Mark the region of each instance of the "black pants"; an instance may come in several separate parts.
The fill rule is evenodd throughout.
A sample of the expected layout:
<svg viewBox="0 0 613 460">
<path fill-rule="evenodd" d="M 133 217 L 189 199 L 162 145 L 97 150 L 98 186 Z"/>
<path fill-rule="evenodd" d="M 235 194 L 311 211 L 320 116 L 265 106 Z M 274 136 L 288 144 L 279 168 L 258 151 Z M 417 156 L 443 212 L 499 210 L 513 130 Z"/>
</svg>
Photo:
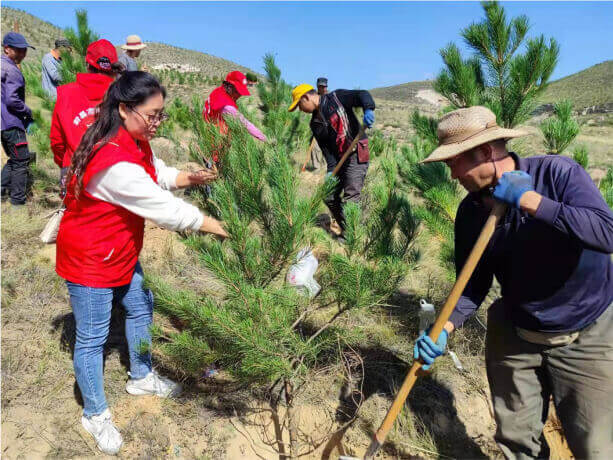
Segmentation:
<svg viewBox="0 0 613 460">
<path fill-rule="evenodd" d="M 343 210 L 344 203 L 349 201 L 359 203 L 361 194 L 369 164 L 368 162 L 362 163 L 358 162 L 358 156 L 354 153 L 345 161 L 338 174 L 339 183 L 333 193 L 326 198 L 325 202 L 334 218 L 344 232 L 345 220 Z"/>
<path fill-rule="evenodd" d="M 1 178 L 1 189 L 2 197 L 9 196 L 12 204 L 17 205 L 25 204 L 27 195 L 32 181 L 29 166 L 33 158 L 29 150 L 25 132 L 17 128 L 13 128 L 1 131 L 1 140 L 3 148 L 8 157 L 8 161 L 2 169 Z"/>
</svg>

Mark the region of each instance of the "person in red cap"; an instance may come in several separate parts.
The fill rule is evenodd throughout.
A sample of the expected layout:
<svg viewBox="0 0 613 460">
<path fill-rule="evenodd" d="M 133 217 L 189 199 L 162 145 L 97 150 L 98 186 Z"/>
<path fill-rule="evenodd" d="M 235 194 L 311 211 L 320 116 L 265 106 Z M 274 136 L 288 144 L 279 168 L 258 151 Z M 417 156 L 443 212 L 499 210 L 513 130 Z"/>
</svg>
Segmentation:
<svg viewBox="0 0 613 460">
<path fill-rule="evenodd" d="M 57 101 L 53 112 L 50 135 L 50 143 L 54 156 L 54 161 L 60 168 L 60 183 L 63 191 L 63 179 L 71 162 L 72 156 L 79 144 L 84 133 L 93 122 L 95 118 L 98 105 L 102 100 L 109 86 L 123 70 L 123 66 L 119 63 L 117 53 L 113 44 L 107 40 L 102 39 L 90 44 L 85 57 L 88 73 L 78 73 L 75 82 L 60 86 L 57 90 Z"/>
<path fill-rule="evenodd" d="M 254 125 L 239 112 L 236 101 L 242 96 L 249 96 L 250 94 L 247 85 L 247 78 L 241 71 L 233 71 L 228 73 L 222 85 L 213 90 L 205 102 L 203 113 L 205 121 L 215 124 L 221 133 L 225 135 L 228 131 L 228 127 L 223 116 L 231 116 L 239 120 L 253 137 L 263 142 L 267 141 L 266 136 Z M 213 160 L 217 163 L 219 160 L 219 151 L 213 153 Z"/>
</svg>

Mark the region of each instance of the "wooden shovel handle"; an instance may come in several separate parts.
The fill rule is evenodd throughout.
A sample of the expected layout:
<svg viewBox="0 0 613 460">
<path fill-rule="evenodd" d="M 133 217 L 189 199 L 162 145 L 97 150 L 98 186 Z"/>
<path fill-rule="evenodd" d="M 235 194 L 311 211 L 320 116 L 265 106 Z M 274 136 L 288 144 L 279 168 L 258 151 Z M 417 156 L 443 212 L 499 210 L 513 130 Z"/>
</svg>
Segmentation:
<svg viewBox="0 0 613 460">
<path fill-rule="evenodd" d="M 306 158 L 301 168 L 301 172 L 304 172 L 306 168 L 306 166 L 310 158 L 311 154 L 312 150 L 313 151 L 316 141 L 315 137 L 313 137 L 313 138 L 310 145 L 306 155 Z"/>
<path fill-rule="evenodd" d="M 359 141 L 364 134 L 365 133 L 365 129 L 363 125 L 361 125 L 358 133 L 352 142 L 347 150 L 343 155 L 334 169 L 332 173 L 333 176 L 336 176 L 339 171 L 346 160 L 355 149 Z"/>
<path fill-rule="evenodd" d="M 493 208 L 454 285 L 429 334 L 432 341 L 436 342 L 445 324 L 448 320 L 476 267 L 494 232 L 496 225 L 506 211 L 506 204 L 496 203 Z M 381 425 L 377 431 L 363 459 L 370 460 L 384 443 L 387 436 L 404 404 L 407 397 L 417 378 L 417 374 L 423 363 L 419 360 L 415 360 L 406 377 L 394 401 Z"/>
</svg>

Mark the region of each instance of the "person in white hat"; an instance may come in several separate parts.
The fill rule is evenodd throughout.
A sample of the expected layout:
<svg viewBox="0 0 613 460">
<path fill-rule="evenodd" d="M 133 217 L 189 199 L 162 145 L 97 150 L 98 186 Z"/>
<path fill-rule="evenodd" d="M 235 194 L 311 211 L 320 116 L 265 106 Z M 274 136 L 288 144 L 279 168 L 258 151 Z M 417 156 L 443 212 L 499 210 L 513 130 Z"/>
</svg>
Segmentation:
<svg viewBox="0 0 613 460">
<path fill-rule="evenodd" d="M 485 359 L 497 427 L 495 438 L 505 457 L 510 459 L 549 458 L 547 445 L 542 438 L 551 395 L 570 448 L 577 459 L 613 459 L 613 260 L 613 213 L 586 171 L 570 158 L 556 155 L 520 157 L 506 148 L 507 139 L 523 136 L 523 132 L 498 126 L 493 111 L 477 106 L 453 111 L 443 116 L 438 125 L 439 146 L 423 162 L 445 161 L 451 173 L 469 193 L 460 204 L 455 221 L 455 259 L 457 272 L 461 270 L 496 200 L 507 204 L 507 209 L 484 254 L 436 343 L 423 333 L 414 346 L 414 359 L 422 358 L 426 369 L 444 352 L 448 335 L 472 315 L 485 299 L 495 276 L 501 286 L 502 297 L 495 301 L 488 310 Z"/>
<path fill-rule="evenodd" d="M 141 39 L 138 35 L 129 35 L 126 40 L 126 43 L 120 47 L 125 51 L 125 52 L 119 56 L 119 62 L 124 65 L 126 71 L 138 71 L 138 65 L 135 59 L 139 57 L 141 50 L 147 46 Z"/>
</svg>

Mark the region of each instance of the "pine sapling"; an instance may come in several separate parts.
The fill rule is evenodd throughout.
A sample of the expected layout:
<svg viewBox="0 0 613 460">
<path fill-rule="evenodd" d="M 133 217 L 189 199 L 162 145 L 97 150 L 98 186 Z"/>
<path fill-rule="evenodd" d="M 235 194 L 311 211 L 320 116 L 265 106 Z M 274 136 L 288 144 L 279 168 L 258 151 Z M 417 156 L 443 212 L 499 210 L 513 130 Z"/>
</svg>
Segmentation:
<svg viewBox="0 0 613 460">
<path fill-rule="evenodd" d="M 287 154 L 287 147 L 257 143 L 234 119 L 228 119 L 230 141 L 220 161 L 221 178 L 212 185 L 210 196 L 200 192 L 193 197 L 223 222 L 230 238 L 223 242 L 201 235 L 188 236 L 185 241 L 223 286 L 223 292 L 216 298 L 198 296 L 190 292 L 177 292 L 158 280 L 155 284 L 157 310 L 179 321 L 181 327 L 179 331 L 155 330 L 162 351 L 173 364 L 184 372 L 195 376 L 214 361 L 241 382 L 257 388 L 269 388 L 273 411 L 284 403 L 286 410 L 281 426 L 287 427 L 290 441 L 288 447 L 279 438 L 278 443 L 294 458 L 301 454 L 298 396 L 308 383 L 308 376 L 326 363 L 339 358 L 338 343 L 348 343 L 356 335 L 342 327 L 342 320 L 351 312 L 375 307 L 384 303 L 396 289 L 417 255 L 412 243 L 418 225 L 405 196 L 398 191 L 396 164 L 392 156 L 381 164 L 381 180 L 375 180 L 369 190 L 364 211 L 354 204 L 347 204 L 347 245 L 342 252 L 322 256 L 320 279 L 325 290 L 314 299 L 302 296 L 293 288 L 284 283 L 284 274 L 298 251 L 311 243 L 315 220 L 323 199 L 335 187 L 335 178 L 329 179 L 310 196 L 302 196 L 297 172 Z M 219 140 L 204 122 L 195 132 L 196 136 L 192 150 L 193 159 L 204 162 L 200 155 L 216 147 Z"/>
<path fill-rule="evenodd" d="M 440 51 L 445 66 L 436 79 L 433 87 L 448 99 L 454 109 L 478 105 L 484 105 L 490 108 L 497 116 L 498 123 L 508 129 L 527 120 L 537 103 L 537 98 L 545 89 L 558 60 L 559 45 L 553 38 L 547 42 L 543 36 L 533 39 L 525 39 L 529 28 L 529 21 L 525 14 L 507 21 L 505 9 L 496 1 L 487 1 L 482 3 L 485 17 L 482 21 L 473 23 L 460 32 L 465 43 L 474 54 L 470 59 L 463 59 L 459 49 L 453 42 Z"/>
<path fill-rule="evenodd" d="M 539 125 L 544 138 L 544 143 L 548 154 L 561 154 L 577 136 L 580 130 L 578 123 L 574 119 L 572 113 L 572 102 L 567 100 L 556 103 L 554 106 L 554 116 L 545 120 Z"/>
</svg>

